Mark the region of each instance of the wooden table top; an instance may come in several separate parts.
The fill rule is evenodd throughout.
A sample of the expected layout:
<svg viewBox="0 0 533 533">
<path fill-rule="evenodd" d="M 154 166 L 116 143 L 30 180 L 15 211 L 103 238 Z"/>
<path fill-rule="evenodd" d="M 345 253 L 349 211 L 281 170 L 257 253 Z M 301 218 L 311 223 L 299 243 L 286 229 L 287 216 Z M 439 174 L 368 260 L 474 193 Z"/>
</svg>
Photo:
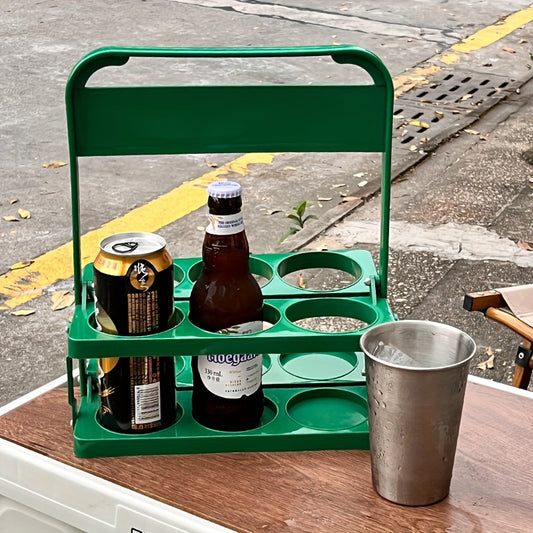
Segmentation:
<svg viewBox="0 0 533 533">
<path fill-rule="evenodd" d="M 342 451 L 284 452 L 78 459 L 73 455 L 70 413 L 65 388 L 55 389 L 0 417 L 0 437 L 54 459 L 240 532 L 306 532 L 351 533 L 355 531 L 376 532 L 523 532 L 533 530 L 533 461 L 531 456 L 533 429 L 533 403 L 531 399 L 475 383 L 468 383 L 450 495 L 445 500 L 432 506 L 412 508 L 395 505 L 379 497 L 372 488 L 369 451 Z"/>
</svg>

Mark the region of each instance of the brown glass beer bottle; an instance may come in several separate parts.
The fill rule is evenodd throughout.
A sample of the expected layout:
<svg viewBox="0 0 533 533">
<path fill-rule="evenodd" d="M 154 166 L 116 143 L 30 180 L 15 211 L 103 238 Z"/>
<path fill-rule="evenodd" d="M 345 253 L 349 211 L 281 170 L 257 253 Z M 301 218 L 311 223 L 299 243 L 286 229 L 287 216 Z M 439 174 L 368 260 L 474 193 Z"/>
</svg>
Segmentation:
<svg viewBox="0 0 533 533">
<path fill-rule="evenodd" d="M 209 219 L 202 249 L 203 269 L 192 290 L 190 300 L 190 319 L 193 324 L 208 331 L 232 334 L 243 334 L 261 331 L 263 316 L 262 308 L 263 300 L 259 285 L 249 270 L 249 248 L 241 213 L 241 186 L 234 182 L 224 181 L 210 184 L 208 188 Z M 262 354 L 213 354 L 192 357 L 193 383 L 192 410 L 194 418 L 204 426 L 214 429 L 230 431 L 239 431 L 253 428 L 259 425 L 263 409 L 263 393 L 261 384 L 262 370 Z"/>
</svg>

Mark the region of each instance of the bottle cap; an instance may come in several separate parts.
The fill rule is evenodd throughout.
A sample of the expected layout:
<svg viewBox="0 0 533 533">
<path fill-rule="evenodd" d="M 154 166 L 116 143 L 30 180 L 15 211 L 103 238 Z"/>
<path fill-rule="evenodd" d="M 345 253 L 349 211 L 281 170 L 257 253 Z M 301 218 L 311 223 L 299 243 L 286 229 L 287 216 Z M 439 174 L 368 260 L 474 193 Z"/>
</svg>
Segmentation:
<svg viewBox="0 0 533 533">
<path fill-rule="evenodd" d="M 230 181 L 218 181 L 209 184 L 207 191 L 210 196 L 216 198 L 231 198 L 240 197 L 242 188 L 240 184 L 236 182 Z"/>
</svg>

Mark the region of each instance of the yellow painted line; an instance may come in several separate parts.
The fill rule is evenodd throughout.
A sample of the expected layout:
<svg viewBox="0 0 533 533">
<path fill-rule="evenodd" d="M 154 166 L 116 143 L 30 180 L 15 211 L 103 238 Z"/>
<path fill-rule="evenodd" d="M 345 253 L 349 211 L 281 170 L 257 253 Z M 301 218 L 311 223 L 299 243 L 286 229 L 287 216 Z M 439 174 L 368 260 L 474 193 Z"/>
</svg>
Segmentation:
<svg viewBox="0 0 533 533">
<path fill-rule="evenodd" d="M 93 261 L 97 254 L 101 240 L 109 235 L 126 231 L 137 231 L 154 232 L 205 205 L 207 200 L 207 187 L 209 183 L 222 179 L 232 172 L 244 176 L 249 173 L 249 164 L 271 164 L 275 155 L 270 153 L 256 153 L 244 155 L 199 177 L 184 183 L 175 189 L 142 206 L 131 211 L 123 216 L 106 223 L 99 228 L 81 236 L 81 252 L 83 265 Z M 29 267 L 10 271 L 0 277 L 0 293 L 9 298 L 2 305 L 9 309 L 19 306 L 41 295 L 44 289 L 58 281 L 73 277 L 72 264 L 72 241 L 36 258 Z"/>
<path fill-rule="evenodd" d="M 533 4 L 530 7 L 510 15 L 500 21 L 477 32 L 451 47 L 456 52 L 468 53 L 488 46 L 508 35 L 517 29 L 532 21 L 533 21 Z"/>
<path fill-rule="evenodd" d="M 492 25 L 482 29 L 465 39 L 459 43 L 452 45 L 450 49 L 443 52 L 439 57 L 439 61 L 446 65 L 453 65 L 459 61 L 461 53 L 469 53 L 486 47 L 494 43 L 533 20 L 533 4 L 530 7 L 512 14 Z M 421 86 L 429 82 L 432 75 L 439 71 L 440 67 L 432 65 L 428 67 L 418 67 L 408 74 L 401 75 L 394 79 L 395 95 L 396 97 L 417 86 Z"/>
</svg>

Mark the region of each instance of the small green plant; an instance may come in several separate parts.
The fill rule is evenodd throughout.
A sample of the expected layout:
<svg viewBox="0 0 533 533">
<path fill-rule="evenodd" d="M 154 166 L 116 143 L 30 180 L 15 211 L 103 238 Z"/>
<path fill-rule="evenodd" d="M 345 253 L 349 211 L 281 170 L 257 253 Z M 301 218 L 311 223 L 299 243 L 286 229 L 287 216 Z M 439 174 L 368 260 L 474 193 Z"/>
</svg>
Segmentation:
<svg viewBox="0 0 533 533">
<path fill-rule="evenodd" d="M 291 235 L 295 234 L 302 229 L 307 221 L 311 219 L 317 219 L 317 216 L 310 214 L 306 215 L 306 211 L 308 207 L 312 206 L 305 200 L 295 206 L 291 207 L 291 211 L 295 211 L 288 214 L 286 217 L 294 222 L 294 223 L 279 241 L 282 242 Z"/>
</svg>

